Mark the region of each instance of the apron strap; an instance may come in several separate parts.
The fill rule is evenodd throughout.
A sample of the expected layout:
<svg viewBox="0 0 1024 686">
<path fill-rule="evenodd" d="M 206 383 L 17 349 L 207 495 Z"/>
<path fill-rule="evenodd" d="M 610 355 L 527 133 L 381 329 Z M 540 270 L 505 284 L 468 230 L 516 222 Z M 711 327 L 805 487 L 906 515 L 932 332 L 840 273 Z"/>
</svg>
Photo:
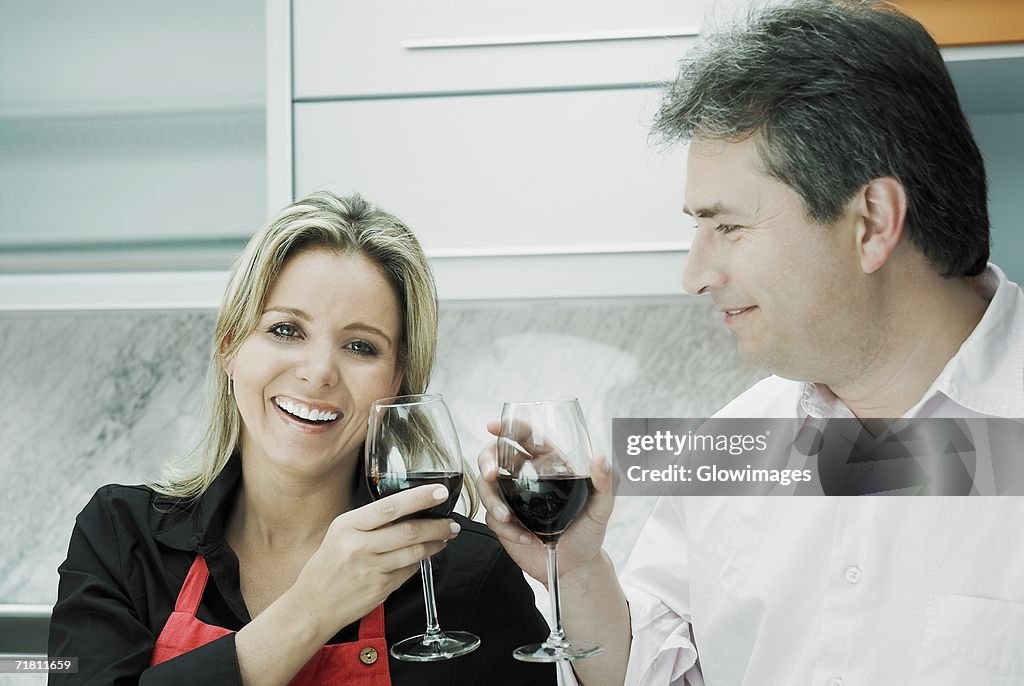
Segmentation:
<svg viewBox="0 0 1024 686">
<path fill-rule="evenodd" d="M 359 640 L 363 641 L 373 639 L 385 639 L 385 618 L 383 602 L 360 620 L 358 635 Z"/>
<path fill-rule="evenodd" d="M 197 555 L 191 566 L 175 604 L 175 611 L 195 616 L 202 598 L 209 576 L 208 568 L 203 556 Z M 383 602 L 368 613 L 360 622 L 358 632 L 359 640 L 381 639 L 385 638 L 385 616 Z"/>
<path fill-rule="evenodd" d="M 208 580 L 209 572 L 204 557 L 197 555 L 190 568 L 175 604 L 175 612 L 180 612 L 195 616 L 201 600 Z"/>
</svg>

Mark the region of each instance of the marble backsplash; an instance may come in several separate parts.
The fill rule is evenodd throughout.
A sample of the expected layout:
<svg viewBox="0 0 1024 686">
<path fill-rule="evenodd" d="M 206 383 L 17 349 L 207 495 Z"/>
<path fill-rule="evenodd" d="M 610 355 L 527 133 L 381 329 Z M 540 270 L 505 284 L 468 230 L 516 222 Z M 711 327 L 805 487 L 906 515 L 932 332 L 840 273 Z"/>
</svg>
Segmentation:
<svg viewBox="0 0 1024 686">
<path fill-rule="evenodd" d="M 158 476 L 163 461 L 194 446 L 214 316 L 212 312 L 127 312 L 10 313 L 0 316 L 0 388 L 5 396 L 0 421 L 0 461 L 7 476 L 0 494 L 0 603 L 53 603 L 56 593 L 57 567 L 64 558 L 74 518 L 98 487 L 110 482 L 137 483 Z M 430 390 L 446 394 L 455 415 L 465 454 L 472 463 L 488 438 L 485 422 L 498 416 L 503 400 L 572 395 L 581 398 L 596 450 L 609 451 L 613 416 L 707 416 L 763 375 L 740 364 L 733 342 L 706 300 L 669 299 L 453 304 L 442 304 L 439 357 Z M 650 498 L 620 498 L 606 545 L 616 564 L 622 564 L 653 503 Z"/>
</svg>

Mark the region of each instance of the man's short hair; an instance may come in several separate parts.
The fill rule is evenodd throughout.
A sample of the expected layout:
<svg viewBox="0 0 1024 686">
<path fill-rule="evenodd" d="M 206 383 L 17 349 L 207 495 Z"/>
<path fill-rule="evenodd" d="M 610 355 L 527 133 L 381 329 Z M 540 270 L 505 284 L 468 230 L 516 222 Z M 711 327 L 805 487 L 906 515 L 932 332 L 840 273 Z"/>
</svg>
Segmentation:
<svg viewBox="0 0 1024 686">
<path fill-rule="evenodd" d="M 940 52 L 924 27 L 889 4 L 872 0 L 799 0 L 754 11 L 743 26 L 712 35 L 704 45 L 684 57 L 677 80 L 668 89 L 653 130 L 668 140 L 701 138 L 737 141 L 760 134 L 759 153 L 766 173 L 792 187 L 803 199 L 808 217 L 820 224 L 835 221 L 853 195 L 872 179 L 889 176 L 901 181 L 907 196 L 906 229 L 912 242 L 944 277 L 973 276 L 984 270 L 989 254 L 989 225 L 984 164 Z"/>
</svg>

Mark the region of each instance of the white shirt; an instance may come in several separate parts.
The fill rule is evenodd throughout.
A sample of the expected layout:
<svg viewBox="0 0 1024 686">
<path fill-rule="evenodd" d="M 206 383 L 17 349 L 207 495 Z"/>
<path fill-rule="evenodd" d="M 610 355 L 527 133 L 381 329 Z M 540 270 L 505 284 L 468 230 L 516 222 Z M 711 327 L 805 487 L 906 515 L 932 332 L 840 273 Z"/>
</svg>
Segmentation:
<svg viewBox="0 0 1024 686">
<path fill-rule="evenodd" d="M 632 685 L 813 686 L 1019 686 L 1024 685 L 1024 499 L 1013 497 L 734 497 L 668 497 L 660 499 L 626 566 L 623 583 L 630 609 L 633 636 L 626 683 Z M 907 417 L 1024 417 L 1024 292 L 992 264 L 977 281 L 990 301 L 982 320 Z M 847 417 L 854 416 L 828 388 L 770 376 L 725 407 L 716 417 Z"/>
</svg>

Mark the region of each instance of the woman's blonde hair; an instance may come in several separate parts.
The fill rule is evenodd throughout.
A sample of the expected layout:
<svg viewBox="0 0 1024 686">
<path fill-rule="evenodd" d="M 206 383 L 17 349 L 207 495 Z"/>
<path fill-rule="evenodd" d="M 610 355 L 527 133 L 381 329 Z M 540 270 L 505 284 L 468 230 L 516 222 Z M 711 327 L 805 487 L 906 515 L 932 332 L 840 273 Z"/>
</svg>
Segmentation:
<svg viewBox="0 0 1024 686">
<path fill-rule="evenodd" d="M 322 190 L 294 202 L 255 233 L 233 266 L 218 314 L 206 383 L 208 417 L 205 434 L 196 450 L 184 458 L 166 465 L 162 481 L 149 484 L 158 493 L 184 499 L 196 499 L 206 491 L 239 447 L 241 417 L 230 393 L 229 381 L 221 362 L 232 356 L 255 329 L 263 312 L 266 297 L 288 258 L 302 251 L 320 248 L 361 255 L 380 268 L 392 286 L 402 312 L 403 327 L 397 359 L 404 371 L 399 393 L 405 395 L 425 392 L 435 359 L 438 322 L 438 309 L 435 285 L 427 257 L 412 231 L 399 219 L 375 207 L 358 194 L 342 197 Z M 478 499 L 471 479 L 465 481 L 470 517 L 476 511 Z"/>
</svg>

